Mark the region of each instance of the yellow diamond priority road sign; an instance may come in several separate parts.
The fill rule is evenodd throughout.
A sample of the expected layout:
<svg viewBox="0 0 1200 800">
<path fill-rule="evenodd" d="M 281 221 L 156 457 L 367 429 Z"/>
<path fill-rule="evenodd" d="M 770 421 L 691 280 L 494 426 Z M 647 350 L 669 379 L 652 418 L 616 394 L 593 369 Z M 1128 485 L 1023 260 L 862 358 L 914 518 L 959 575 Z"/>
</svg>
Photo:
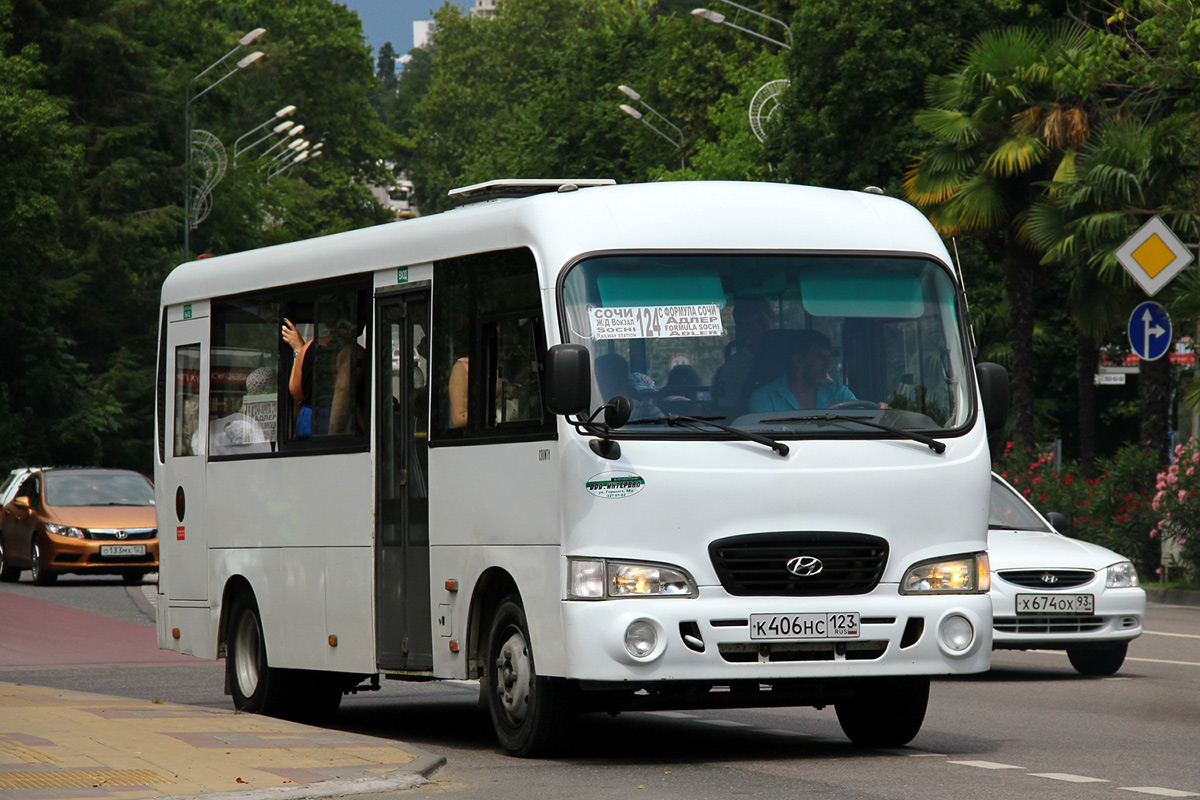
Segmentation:
<svg viewBox="0 0 1200 800">
<path fill-rule="evenodd" d="M 1119 262 L 1149 296 L 1153 296 L 1166 285 L 1186 266 L 1192 261 L 1193 255 L 1160 218 L 1156 215 L 1116 250 L 1115 255 Z"/>
</svg>

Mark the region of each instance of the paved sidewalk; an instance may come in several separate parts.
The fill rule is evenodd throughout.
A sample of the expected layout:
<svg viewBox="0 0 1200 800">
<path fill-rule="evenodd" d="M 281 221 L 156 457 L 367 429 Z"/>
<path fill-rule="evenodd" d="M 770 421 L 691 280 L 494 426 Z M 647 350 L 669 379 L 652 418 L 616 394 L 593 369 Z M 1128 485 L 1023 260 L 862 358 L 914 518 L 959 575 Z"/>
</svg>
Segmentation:
<svg viewBox="0 0 1200 800">
<path fill-rule="evenodd" d="M 329 797 L 403 790 L 421 784 L 445 760 L 401 743 L 226 710 L 162 703 L 0 682 L 0 798 L 7 800 L 62 800 L 74 798 L 129 800 L 202 795 L 209 799 L 233 794 L 241 800 Z"/>
</svg>

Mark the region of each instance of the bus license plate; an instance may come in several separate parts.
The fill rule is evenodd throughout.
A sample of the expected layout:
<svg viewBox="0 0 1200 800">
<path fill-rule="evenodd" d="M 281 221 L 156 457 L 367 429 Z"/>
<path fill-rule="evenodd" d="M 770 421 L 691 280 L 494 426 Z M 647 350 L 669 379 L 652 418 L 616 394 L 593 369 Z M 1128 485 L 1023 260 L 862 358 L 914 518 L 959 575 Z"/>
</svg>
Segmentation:
<svg viewBox="0 0 1200 800">
<path fill-rule="evenodd" d="M 144 556 L 146 553 L 146 547 L 143 543 L 138 545 L 100 545 L 100 552 L 102 556 Z"/>
<path fill-rule="evenodd" d="M 750 618 L 751 640 L 824 639 L 849 639 L 858 638 L 860 634 L 859 613 L 849 613 L 770 614 L 752 614 Z"/>
<path fill-rule="evenodd" d="M 1017 594 L 1016 599 L 1016 613 L 1021 614 L 1054 613 L 1094 613 L 1094 595 L 1090 594 L 1049 595 L 1031 594 Z"/>
</svg>

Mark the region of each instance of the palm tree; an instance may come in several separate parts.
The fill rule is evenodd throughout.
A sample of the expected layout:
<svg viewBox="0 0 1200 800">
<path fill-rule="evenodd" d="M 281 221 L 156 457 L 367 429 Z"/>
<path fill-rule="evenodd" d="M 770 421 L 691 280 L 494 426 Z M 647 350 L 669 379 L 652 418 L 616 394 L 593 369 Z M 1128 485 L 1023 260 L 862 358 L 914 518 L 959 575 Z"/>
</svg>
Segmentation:
<svg viewBox="0 0 1200 800">
<path fill-rule="evenodd" d="M 911 164 L 904 183 L 908 198 L 925 211 L 942 235 L 973 234 L 984 238 L 1002 252 L 1009 305 L 1008 332 L 1011 359 L 1014 441 L 1023 448 L 1035 445 L 1034 328 L 1037 317 L 1035 288 L 1042 260 L 1023 230 L 1029 207 L 1045 193 L 1042 183 L 1052 178 L 1063 156 L 1089 136 L 1087 114 L 1058 94 L 1053 79 L 1059 66 L 1075 58 L 1086 47 L 1087 31 L 1065 20 L 1046 31 L 1012 27 L 983 34 L 972 44 L 955 74 L 930 78 L 925 86 L 929 108 L 916 114 L 915 123 L 932 137 L 934 143 Z"/>
</svg>

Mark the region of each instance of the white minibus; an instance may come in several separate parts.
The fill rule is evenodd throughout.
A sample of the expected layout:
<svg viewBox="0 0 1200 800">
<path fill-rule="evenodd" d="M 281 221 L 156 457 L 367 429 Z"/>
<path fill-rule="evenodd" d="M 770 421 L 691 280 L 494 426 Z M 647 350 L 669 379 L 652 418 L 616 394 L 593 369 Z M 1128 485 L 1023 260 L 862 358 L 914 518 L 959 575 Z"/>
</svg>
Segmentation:
<svg viewBox="0 0 1200 800">
<path fill-rule="evenodd" d="M 992 649 L 986 544 L 990 481 L 988 435 L 1007 415 L 1007 374 L 994 364 L 974 364 L 961 276 L 931 224 L 909 204 L 877 194 L 764 183 L 711 182 L 617 185 L 605 180 L 492 182 L 455 191 L 462 205 L 445 213 L 180 265 L 162 285 L 155 478 L 161 547 L 158 611 L 159 647 L 227 662 L 226 687 L 237 709 L 295 718 L 335 712 L 343 693 L 389 680 L 477 679 L 502 748 L 519 757 L 551 753 L 577 713 L 717 707 L 832 706 L 847 737 L 864 746 L 897 746 L 912 740 L 924 720 L 931 676 L 984 672 Z"/>
</svg>

